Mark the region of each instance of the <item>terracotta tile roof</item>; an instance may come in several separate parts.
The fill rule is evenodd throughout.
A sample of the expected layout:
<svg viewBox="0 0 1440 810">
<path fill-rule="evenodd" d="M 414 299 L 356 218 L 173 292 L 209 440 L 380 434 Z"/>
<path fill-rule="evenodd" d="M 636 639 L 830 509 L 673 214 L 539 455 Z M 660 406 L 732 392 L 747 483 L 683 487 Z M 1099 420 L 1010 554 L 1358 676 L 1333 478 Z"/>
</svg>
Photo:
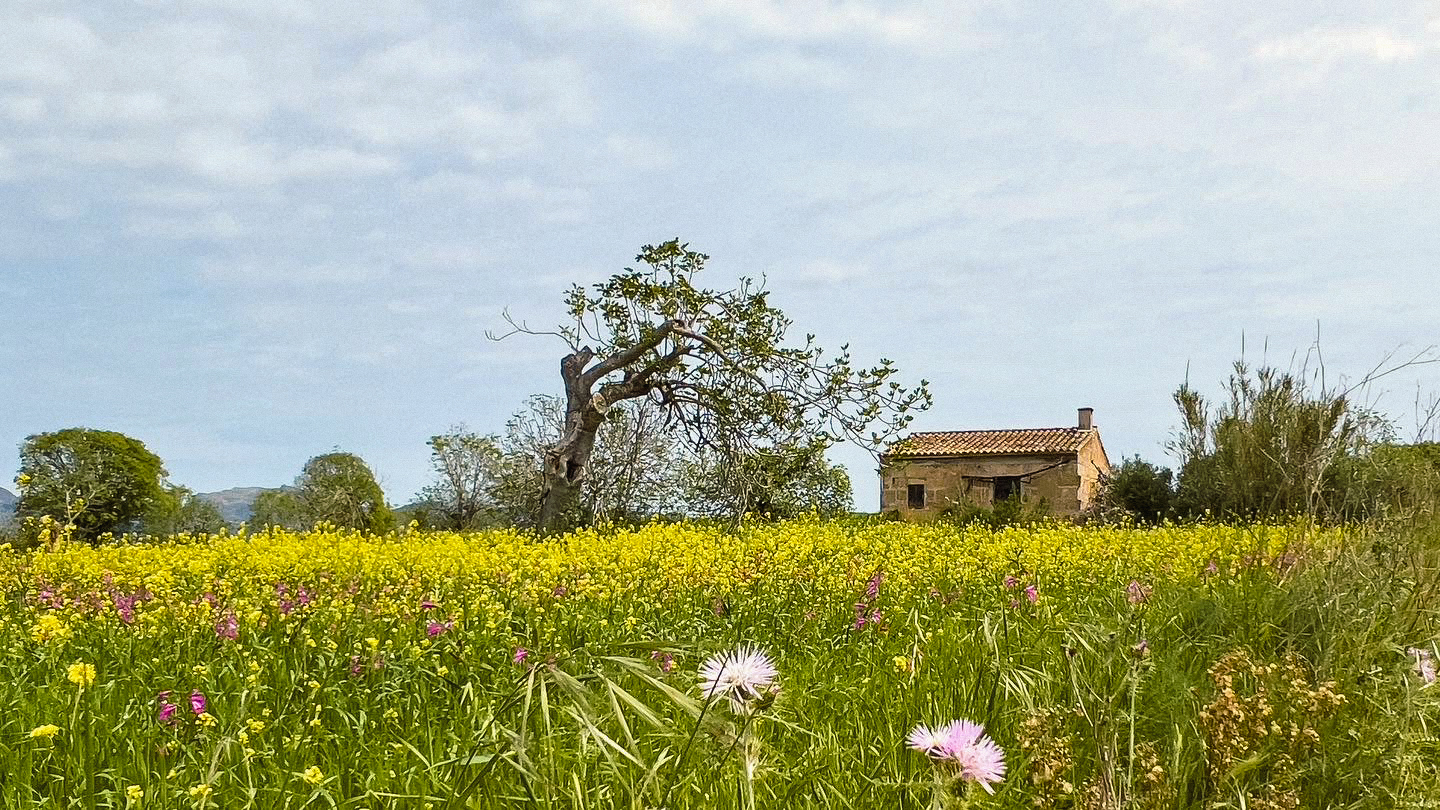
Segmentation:
<svg viewBox="0 0 1440 810">
<path fill-rule="evenodd" d="M 886 455 L 907 457 L 939 456 L 1076 453 L 1090 437 L 1099 431 L 1071 428 L 1058 428 L 929 432 L 914 433 L 891 446 Z"/>
</svg>

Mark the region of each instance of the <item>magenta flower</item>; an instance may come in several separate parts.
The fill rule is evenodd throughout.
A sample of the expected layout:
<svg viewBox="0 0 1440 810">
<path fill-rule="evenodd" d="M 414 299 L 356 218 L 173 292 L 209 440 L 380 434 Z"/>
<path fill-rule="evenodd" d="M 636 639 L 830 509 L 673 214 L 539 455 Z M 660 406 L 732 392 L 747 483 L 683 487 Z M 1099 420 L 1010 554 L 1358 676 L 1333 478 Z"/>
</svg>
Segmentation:
<svg viewBox="0 0 1440 810">
<path fill-rule="evenodd" d="M 651 653 L 651 659 L 656 662 L 662 672 L 669 673 L 673 671 L 676 666 L 673 655 L 670 653 L 656 650 Z"/>
<path fill-rule="evenodd" d="M 1003 581 L 1003 587 L 1007 589 L 1013 589 L 1019 585 L 1020 581 L 1015 575 L 1007 575 Z"/>
<path fill-rule="evenodd" d="M 207 708 L 207 700 L 204 694 L 197 690 L 190 695 L 189 702 L 193 713 L 197 715 L 204 713 Z"/>
<path fill-rule="evenodd" d="M 453 622 L 448 621 L 443 623 L 432 621 L 427 624 L 426 632 L 428 636 L 432 638 L 436 637 L 444 633 L 453 627 Z"/>
<path fill-rule="evenodd" d="M 1037 585 L 1031 584 L 1025 588 L 1024 592 L 1026 597 L 1031 604 L 1036 604 L 1039 600 L 1039 593 Z"/>
<path fill-rule="evenodd" d="M 174 723 L 174 716 L 179 707 L 168 700 L 172 693 L 169 690 L 160 692 L 157 696 L 160 705 L 159 709 L 158 718 L 162 723 L 169 724 Z"/>
<path fill-rule="evenodd" d="M 531 655 L 527 649 L 521 647 L 516 649 L 512 659 L 514 664 L 519 665 L 523 664 Z"/>
<path fill-rule="evenodd" d="M 233 610 L 228 612 L 215 624 L 215 632 L 218 638 L 229 640 L 235 640 L 239 637 L 238 619 Z"/>
<path fill-rule="evenodd" d="M 877 570 L 867 583 L 866 592 L 866 601 L 874 601 L 878 596 L 880 587 L 884 580 L 885 574 L 881 571 Z"/>
<path fill-rule="evenodd" d="M 420 605 L 421 609 L 427 611 L 436 609 L 438 606 L 436 603 L 429 599 L 424 599 Z"/>
</svg>

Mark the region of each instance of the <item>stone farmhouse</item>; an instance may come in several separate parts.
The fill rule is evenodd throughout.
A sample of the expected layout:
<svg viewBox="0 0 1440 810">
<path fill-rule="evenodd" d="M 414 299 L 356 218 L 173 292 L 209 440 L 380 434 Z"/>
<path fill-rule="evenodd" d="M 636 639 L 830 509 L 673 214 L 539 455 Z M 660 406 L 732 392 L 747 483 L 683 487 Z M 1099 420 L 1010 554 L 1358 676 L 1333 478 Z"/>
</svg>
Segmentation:
<svg viewBox="0 0 1440 810">
<path fill-rule="evenodd" d="M 1093 408 L 1080 408 L 1076 427 L 932 432 L 917 432 L 893 444 L 881 458 L 881 513 L 896 512 L 905 520 L 928 520 L 969 505 L 988 506 L 1018 496 L 1027 507 L 1044 502 L 1053 516 L 1074 517 L 1094 506 L 1102 478 L 1112 469 L 1093 419 Z"/>
</svg>

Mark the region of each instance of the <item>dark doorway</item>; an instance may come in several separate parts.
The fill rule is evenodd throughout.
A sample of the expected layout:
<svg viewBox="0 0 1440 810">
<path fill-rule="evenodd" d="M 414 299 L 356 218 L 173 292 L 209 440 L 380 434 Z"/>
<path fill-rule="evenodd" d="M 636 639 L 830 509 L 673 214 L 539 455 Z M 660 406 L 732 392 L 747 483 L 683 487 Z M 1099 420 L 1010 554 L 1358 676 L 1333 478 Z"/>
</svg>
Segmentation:
<svg viewBox="0 0 1440 810">
<path fill-rule="evenodd" d="M 909 484 L 907 488 L 908 504 L 908 508 L 917 510 L 925 508 L 925 484 Z"/>
<path fill-rule="evenodd" d="M 994 480 L 994 490 L 993 499 L 995 503 L 1000 503 L 1013 497 L 1017 499 L 1021 499 L 1021 479 L 1017 477 L 999 477 Z"/>
</svg>

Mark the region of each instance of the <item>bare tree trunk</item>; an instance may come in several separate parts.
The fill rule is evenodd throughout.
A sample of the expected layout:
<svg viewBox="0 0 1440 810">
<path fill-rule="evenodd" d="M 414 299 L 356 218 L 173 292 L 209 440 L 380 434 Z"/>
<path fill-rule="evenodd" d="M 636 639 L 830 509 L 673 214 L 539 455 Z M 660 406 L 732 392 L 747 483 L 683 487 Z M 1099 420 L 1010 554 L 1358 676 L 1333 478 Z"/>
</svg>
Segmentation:
<svg viewBox="0 0 1440 810">
<path fill-rule="evenodd" d="M 538 527 L 542 534 L 554 534 L 573 527 L 567 525 L 576 512 L 583 481 L 587 475 L 594 443 L 608 406 L 603 396 L 592 394 L 584 377 L 585 366 L 593 356 L 587 348 L 564 357 L 561 362 L 561 372 L 567 391 L 565 427 L 560 441 L 545 454 L 544 479 Z"/>
<path fill-rule="evenodd" d="M 538 525 L 541 534 L 554 534 L 574 527 L 570 525 L 578 510 L 580 496 L 584 480 L 588 473 L 589 461 L 595 437 L 595 431 L 567 432 L 567 439 L 545 455 L 544 481 Z"/>
</svg>

